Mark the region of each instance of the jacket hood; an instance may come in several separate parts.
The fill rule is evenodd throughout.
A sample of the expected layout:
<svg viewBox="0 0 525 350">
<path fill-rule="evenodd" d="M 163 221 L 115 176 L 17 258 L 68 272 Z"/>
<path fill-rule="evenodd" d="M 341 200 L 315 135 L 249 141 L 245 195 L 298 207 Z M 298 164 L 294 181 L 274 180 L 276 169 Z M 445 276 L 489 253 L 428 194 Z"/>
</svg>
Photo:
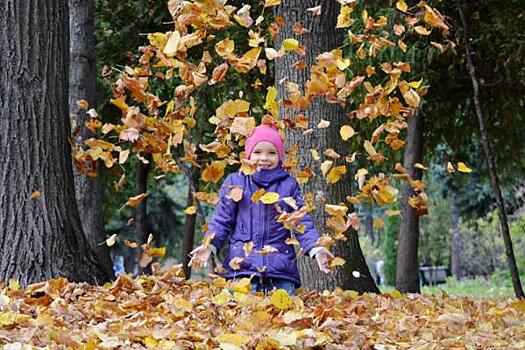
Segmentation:
<svg viewBox="0 0 525 350">
<path fill-rule="evenodd" d="M 278 166 L 273 169 L 261 169 L 251 175 L 252 180 L 258 185 L 263 187 L 267 187 L 277 182 L 281 181 L 285 178 L 289 176 L 282 166 L 282 162 L 279 162 Z"/>
</svg>

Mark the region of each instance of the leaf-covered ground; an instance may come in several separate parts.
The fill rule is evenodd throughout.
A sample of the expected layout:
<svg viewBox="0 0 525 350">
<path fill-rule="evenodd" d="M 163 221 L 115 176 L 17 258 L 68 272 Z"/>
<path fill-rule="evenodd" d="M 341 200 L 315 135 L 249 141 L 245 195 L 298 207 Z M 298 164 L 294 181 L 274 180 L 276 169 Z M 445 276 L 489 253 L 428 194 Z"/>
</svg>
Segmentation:
<svg viewBox="0 0 525 350">
<path fill-rule="evenodd" d="M 369 294 L 357 296 L 355 292 L 338 290 L 334 293 L 302 292 L 299 297 L 290 297 L 283 291 L 278 291 L 267 297 L 256 294 L 246 294 L 249 280 L 242 280 L 228 290 L 224 280 L 217 278 L 212 283 L 186 281 L 177 266 L 152 276 L 142 276 L 135 279 L 122 274 L 113 284 L 104 286 L 70 283 L 63 279 L 50 280 L 21 289 L 16 282 L 11 282 L 0 292 L 0 345 L 7 349 L 268 349 L 525 349 L 525 301 L 507 300 L 475 300 L 444 295 L 402 295 L 396 292 L 381 295 Z"/>
</svg>

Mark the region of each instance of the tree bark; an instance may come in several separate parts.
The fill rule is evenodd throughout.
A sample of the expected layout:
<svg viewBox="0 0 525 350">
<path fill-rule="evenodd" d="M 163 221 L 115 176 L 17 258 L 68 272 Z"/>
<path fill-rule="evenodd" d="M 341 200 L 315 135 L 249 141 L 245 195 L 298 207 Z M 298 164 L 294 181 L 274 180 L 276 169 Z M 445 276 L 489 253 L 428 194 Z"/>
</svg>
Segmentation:
<svg viewBox="0 0 525 350">
<path fill-rule="evenodd" d="M 401 220 L 397 255 L 396 288 L 401 292 L 420 293 L 418 257 L 419 233 L 419 217 L 414 209 L 409 204 L 409 198 L 415 194 L 409 182 L 405 182 L 402 187 Z M 423 131 L 422 118 L 417 111 L 414 115 L 408 118 L 408 126 L 404 156 L 404 167 L 413 180 L 421 179 L 421 170 L 414 167 L 414 164 L 422 161 L 422 155 L 423 145 L 422 146 Z"/>
<path fill-rule="evenodd" d="M 463 240 L 462 235 L 459 224 L 460 215 L 459 214 L 459 209 L 457 201 L 457 189 L 454 185 L 450 190 L 449 200 L 450 206 L 451 229 L 452 233 L 451 250 L 451 272 L 454 277 L 458 280 L 462 278 L 464 274 L 461 256 L 461 252 L 463 247 Z"/>
<path fill-rule="evenodd" d="M 17 279 L 24 285 L 61 276 L 74 281 L 86 281 L 92 283 L 106 282 L 107 276 L 88 243 L 82 230 L 75 197 L 69 140 L 70 126 L 68 115 L 68 87 L 69 47 L 68 0 L 52 0 L 29 3 L 10 0 L 0 1 L 0 48 L 0 165 L 0 236 L 0 280 Z"/>
<path fill-rule="evenodd" d="M 82 99 L 87 100 L 91 108 L 95 108 L 96 86 L 96 77 L 94 31 L 94 5 L 92 0 L 69 0 L 70 53 L 69 80 L 69 108 L 71 124 L 77 127 L 75 142 L 82 145 L 84 141 L 94 135 L 84 125 L 87 118 L 86 112 L 78 107 L 76 102 Z M 109 277 L 113 276 L 112 267 L 112 262 L 109 254 L 109 250 L 106 244 L 98 244 L 105 241 L 103 208 L 100 204 L 103 200 L 103 191 L 101 177 L 89 177 L 80 173 L 73 165 L 76 198 L 83 230 L 90 245 L 96 252 L 99 260 Z"/>
<path fill-rule="evenodd" d="M 481 106 L 478 81 L 476 76 L 475 67 L 471 55 L 471 50 L 467 34 L 463 40 L 466 55 L 468 72 L 472 83 L 473 91 L 473 97 L 476 115 L 479 123 L 481 136 L 486 160 L 490 176 L 492 186 L 496 200 L 501 227 L 502 234 L 505 246 L 505 251 L 515 294 L 517 298 L 525 299 L 525 295 L 523 291 L 517 266 L 513 250 L 512 242 L 510 234 L 507 215 L 501 192 L 499 177 L 497 172 L 489 133 L 485 125 L 483 113 Z M 468 33 L 467 22 L 461 6 L 461 1 L 458 1 L 458 8 L 461 20 L 465 33 Z"/>
<path fill-rule="evenodd" d="M 191 268 L 192 267 L 188 266 L 190 259 L 190 253 L 193 249 L 194 245 L 195 229 L 197 214 L 187 215 L 186 213 L 185 218 L 183 236 L 182 249 L 181 254 L 181 258 L 183 266 L 183 270 L 187 279 L 191 278 Z M 186 208 L 193 205 L 197 206 L 196 200 L 194 197 L 193 193 L 197 191 L 197 187 L 199 176 L 199 172 L 196 170 L 192 170 L 192 172 L 188 177 L 188 191 Z"/>
<path fill-rule="evenodd" d="M 308 0 L 288 0 L 281 2 L 277 9 L 277 14 L 287 19 L 287 26 L 282 27 L 275 46 L 279 48 L 282 40 L 295 36 L 291 28 L 291 23 L 300 22 L 306 28 L 310 30 L 309 34 L 300 37 L 300 42 L 306 46 L 306 55 L 300 57 L 310 68 L 315 62 L 317 55 L 340 46 L 344 40 L 344 31 L 335 29 L 339 8 L 335 1 L 329 0 L 320 1 Z M 332 290 L 336 287 L 355 290 L 359 292 L 379 292 L 371 275 L 360 247 L 357 232 L 351 231 L 347 233 L 348 240 L 333 247 L 332 252 L 346 261 L 344 266 L 336 269 L 330 276 L 321 273 L 314 259 L 301 256 L 298 261 L 304 289 Z M 298 153 L 299 166 L 303 167 L 310 166 L 318 175 L 320 163 L 311 158 L 310 149 L 316 149 L 320 154 L 329 147 L 341 154 L 347 154 L 346 146 L 339 135 L 339 128 L 347 121 L 343 108 L 337 105 L 327 103 L 321 98 L 316 98 L 304 113 L 309 119 L 309 125 L 316 126 L 322 118 L 331 122 L 330 127 L 305 136 L 301 131 L 289 132 L 287 136 L 287 146 L 300 145 Z M 351 194 L 351 176 L 347 173 L 340 181 L 331 186 L 320 176 L 313 176 L 303 189 L 303 193 L 314 192 L 316 212 L 311 213 L 320 232 L 326 232 L 324 223 L 327 219 L 323 204 L 337 204 L 345 201 L 346 196 Z M 287 55 L 276 60 L 275 69 L 275 78 L 277 82 L 285 78 L 289 81 L 304 85 L 309 77 L 309 68 L 301 71 L 291 66 L 300 58 L 293 55 Z M 305 9 L 320 5 L 322 6 L 322 16 L 313 16 Z M 283 85 L 278 85 L 281 101 L 285 95 Z M 281 109 L 281 115 L 293 112 Z"/>
<path fill-rule="evenodd" d="M 139 247 L 134 250 L 134 254 L 130 254 L 126 259 L 125 264 L 125 271 L 135 276 L 144 273 L 151 273 L 151 268 L 149 264 L 145 267 L 140 266 L 140 260 L 144 250 L 139 246 L 147 242 L 150 232 L 150 230 L 147 219 L 147 203 L 148 199 L 147 197 L 134 208 L 134 214 L 133 223 L 135 230 L 135 234 Z M 138 160 L 136 165 L 135 184 L 135 195 L 137 196 L 143 193 L 147 193 L 148 188 L 147 183 L 148 176 L 151 168 L 151 164 L 144 164 L 142 161 Z"/>
</svg>

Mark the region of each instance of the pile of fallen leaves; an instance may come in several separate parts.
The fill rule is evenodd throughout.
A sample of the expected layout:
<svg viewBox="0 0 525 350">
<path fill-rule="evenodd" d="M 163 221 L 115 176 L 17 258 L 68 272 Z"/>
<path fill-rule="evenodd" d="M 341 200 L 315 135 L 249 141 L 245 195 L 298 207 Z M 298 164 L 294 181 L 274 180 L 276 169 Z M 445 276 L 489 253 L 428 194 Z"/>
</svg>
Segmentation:
<svg viewBox="0 0 525 350">
<path fill-rule="evenodd" d="M 233 285 L 219 277 L 210 282 L 186 281 L 180 268 L 176 266 L 164 271 L 157 271 L 154 276 L 141 276 L 135 279 L 121 274 L 113 284 L 94 286 L 82 283 L 70 283 L 64 279 L 50 280 L 29 286 L 24 290 L 13 280 L 0 292 L 0 343 L 3 349 L 259 349 L 519 349 L 525 349 L 525 301 L 507 300 L 475 300 L 450 296 L 403 295 L 398 292 L 383 295 L 367 294 L 359 296 L 354 291 L 316 292 L 301 292 L 299 297 L 291 297 L 281 289 L 267 296 L 248 293 L 249 279 L 242 279 Z"/>
</svg>

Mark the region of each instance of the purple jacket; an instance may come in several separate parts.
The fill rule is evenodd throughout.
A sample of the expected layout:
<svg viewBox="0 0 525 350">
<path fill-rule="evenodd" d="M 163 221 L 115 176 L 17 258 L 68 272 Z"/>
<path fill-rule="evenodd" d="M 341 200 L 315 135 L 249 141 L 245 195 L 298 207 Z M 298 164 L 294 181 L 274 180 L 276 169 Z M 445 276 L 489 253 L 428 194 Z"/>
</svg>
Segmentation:
<svg viewBox="0 0 525 350">
<path fill-rule="evenodd" d="M 273 278 L 282 278 L 293 282 L 297 287 L 301 285 L 294 246 L 286 244 L 285 240 L 291 236 L 290 231 L 284 228 L 276 219 L 279 214 L 274 204 L 265 204 L 260 201 L 254 204 L 251 200 L 252 193 L 263 187 L 267 192 L 275 192 L 279 194 L 280 199 L 277 203 L 281 209 L 290 213 L 294 211 L 282 198 L 293 197 L 300 209 L 304 204 L 299 185 L 295 178 L 288 174 L 280 165 L 276 169 L 262 169 L 249 177 L 239 172 L 230 174 L 225 180 L 220 190 L 220 200 L 209 224 L 207 234 L 216 233 L 212 243 L 219 251 L 228 239 L 229 245 L 228 252 L 223 262 L 223 266 L 227 272 L 222 276 L 226 278 L 252 275 Z M 305 253 L 315 246 L 319 236 L 310 215 L 306 214 L 300 222 L 306 226 L 305 234 L 295 233 L 301 247 L 301 253 Z M 240 186 L 243 190 L 242 198 L 238 203 L 225 197 L 231 191 L 231 186 Z M 236 272 L 230 267 L 229 262 L 235 257 L 245 258 Z M 266 245 L 270 245 L 278 250 L 267 255 L 256 253 Z M 254 242 L 254 248 L 246 258 L 243 247 L 246 242 Z"/>
</svg>

